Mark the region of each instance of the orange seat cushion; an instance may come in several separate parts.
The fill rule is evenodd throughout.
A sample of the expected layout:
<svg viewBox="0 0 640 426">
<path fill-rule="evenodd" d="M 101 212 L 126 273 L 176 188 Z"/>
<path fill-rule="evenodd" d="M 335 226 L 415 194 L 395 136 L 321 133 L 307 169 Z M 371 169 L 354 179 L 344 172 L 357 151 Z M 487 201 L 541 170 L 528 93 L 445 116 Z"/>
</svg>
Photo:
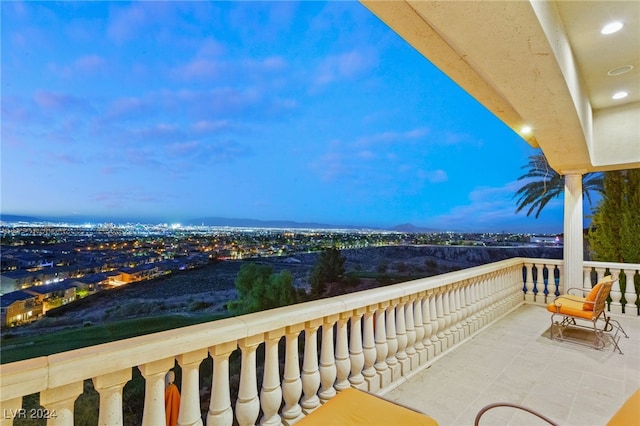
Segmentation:
<svg viewBox="0 0 640 426">
<path fill-rule="evenodd" d="M 599 291 L 603 284 L 601 283 L 597 283 L 588 294 L 585 299 L 586 302 L 595 302 Z M 592 311 L 593 309 L 594 303 L 585 303 L 583 307 L 584 310 Z"/>
<path fill-rule="evenodd" d="M 591 321 L 594 313 L 590 310 L 587 311 L 583 309 L 585 299 L 583 298 L 572 296 L 563 296 L 558 298 L 555 302 L 547 305 L 547 309 L 549 312 L 562 314 L 564 315 L 583 318 Z"/>
<path fill-rule="evenodd" d="M 623 405 L 610 420 L 607 424 L 607 426 L 621 426 L 640 425 L 640 389 L 638 389 Z"/>
<path fill-rule="evenodd" d="M 376 426 L 409 425 L 438 426 L 437 422 L 429 416 L 395 404 L 386 400 L 353 388 L 349 388 L 340 392 L 334 397 L 296 423 L 296 426 Z"/>
</svg>

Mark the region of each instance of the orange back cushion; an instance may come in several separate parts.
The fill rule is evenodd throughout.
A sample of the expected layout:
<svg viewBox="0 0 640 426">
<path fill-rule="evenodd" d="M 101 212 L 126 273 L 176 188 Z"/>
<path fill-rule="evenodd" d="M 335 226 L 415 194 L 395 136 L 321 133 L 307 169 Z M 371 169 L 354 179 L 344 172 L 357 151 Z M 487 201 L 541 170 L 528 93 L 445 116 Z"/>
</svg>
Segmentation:
<svg viewBox="0 0 640 426">
<path fill-rule="evenodd" d="M 586 302 L 595 302 L 597 297 L 598 293 L 603 285 L 603 283 L 597 283 L 588 294 L 585 299 Z M 589 311 L 593 311 L 594 303 L 584 303 L 583 306 L 583 310 Z"/>
</svg>

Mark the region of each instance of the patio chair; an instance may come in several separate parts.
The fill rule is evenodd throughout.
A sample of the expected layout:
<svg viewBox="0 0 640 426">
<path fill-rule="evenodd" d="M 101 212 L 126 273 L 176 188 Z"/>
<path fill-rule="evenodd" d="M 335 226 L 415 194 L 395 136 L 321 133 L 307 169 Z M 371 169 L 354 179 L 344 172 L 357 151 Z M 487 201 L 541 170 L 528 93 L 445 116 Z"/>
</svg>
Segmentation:
<svg viewBox="0 0 640 426">
<path fill-rule="evenodd" d="M 612 342 L 616 351 L 623 354 L 618 344 L 620 337 L 617 333 L 621 332 L 627 337 L 619 322 L 608 317 L 605 310 L 608 297 L 613 283 L 617 280 L 611 274 L 602 278 L 591 290 L 579 288 L 569 288 L 566 294 L 556 297 L 554 301 L 547 306 L 547 310 L 552 313 L 550 334 L 551 338 L 591 347 L 599 350 L 604 348 L 608 340 Z M 579 338 L 574 332 L 581 329 L 593 332 L 593 342 Z M 571 293 L 582 292 L 583 295 L 576 295 Z M 616 332 L 612 335 L 604 332 L 614 331 Z M 598 323 L 603 324 L 600 328 Z"/>
<path fill-rule="evenodd" d="M 634 426 L 640 424 L 640 388 L 630 396 L 610 419 L 605 426 Z M 543 420 L 549 424 L 555 426 L 559 425 L 556 422 L 534 410 L 520 405 L 506 402 L 500 402 L 487 405 L 480 410 L 477 414 L 474 421 L 474 426 L 479 426 L 481 417 L 487 412 L 495 408 L 502 407 L 509 407 L 525 411 Z"/>
</svg>

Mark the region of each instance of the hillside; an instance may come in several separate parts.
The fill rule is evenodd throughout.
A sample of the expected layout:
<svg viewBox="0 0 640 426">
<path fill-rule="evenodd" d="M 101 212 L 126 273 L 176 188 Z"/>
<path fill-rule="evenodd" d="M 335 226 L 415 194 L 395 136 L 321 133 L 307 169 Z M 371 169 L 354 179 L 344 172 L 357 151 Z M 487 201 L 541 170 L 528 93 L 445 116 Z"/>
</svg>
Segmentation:
<svg viewBox="0 0 640 426">
<path fill-rule="evenodd" d="M 136 283 L 96 294 L 50 312 L 47 317 L 31 325 L 10 330 L 12 334 L 17 333 L 41 332 L 43 328 L 77 327 L 83 324 L 137 317 L 154 316 L 178 313 L 184 315 L 221 314 L 226 312 L 225 303 L 236 296 L 234 285 L 235 278 L 242 264 L 248 262 L 257 262 L 271 265 L 276 273 L 286 269 L 292 273 L 297 287 L 306 288 L 309 275 L 320 253 L 301 253 L 293 256 L 219 262 L 196 270 L 181 272 L 168 277 L 146 282 Z M 396 247 L 374 247 L 341 251 L 346 258 L 345 266 L 347 273 L 372 273 L 383 276 L 387 274 L 393 275 L 395 281 L 426 277 L 453 270 L 462 269 L 514 257 L 562 258 L 562 248 L 516 247 L 518 248 L 427 246 L 400 246 Z M 364 286 L 381 285 L 375 282 L 366 282 Z"/>
</svg>

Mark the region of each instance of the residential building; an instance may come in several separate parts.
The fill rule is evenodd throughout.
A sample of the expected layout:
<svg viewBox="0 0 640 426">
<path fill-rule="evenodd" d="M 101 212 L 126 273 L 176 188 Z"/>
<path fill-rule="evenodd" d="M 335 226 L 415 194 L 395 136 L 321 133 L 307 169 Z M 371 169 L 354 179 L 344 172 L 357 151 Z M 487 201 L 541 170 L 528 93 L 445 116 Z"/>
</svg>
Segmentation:
<svg viewBox="0 0 640 426">
<path fill-rule="evenodd" d="M 14 291 L 0 296 L 0 309 L 1 317 L 0 322 L 3 327 L 30 322 L 40 317 L 43 313 L 43 305 L 34 294 L 23 291 Z"/>
</svg>

